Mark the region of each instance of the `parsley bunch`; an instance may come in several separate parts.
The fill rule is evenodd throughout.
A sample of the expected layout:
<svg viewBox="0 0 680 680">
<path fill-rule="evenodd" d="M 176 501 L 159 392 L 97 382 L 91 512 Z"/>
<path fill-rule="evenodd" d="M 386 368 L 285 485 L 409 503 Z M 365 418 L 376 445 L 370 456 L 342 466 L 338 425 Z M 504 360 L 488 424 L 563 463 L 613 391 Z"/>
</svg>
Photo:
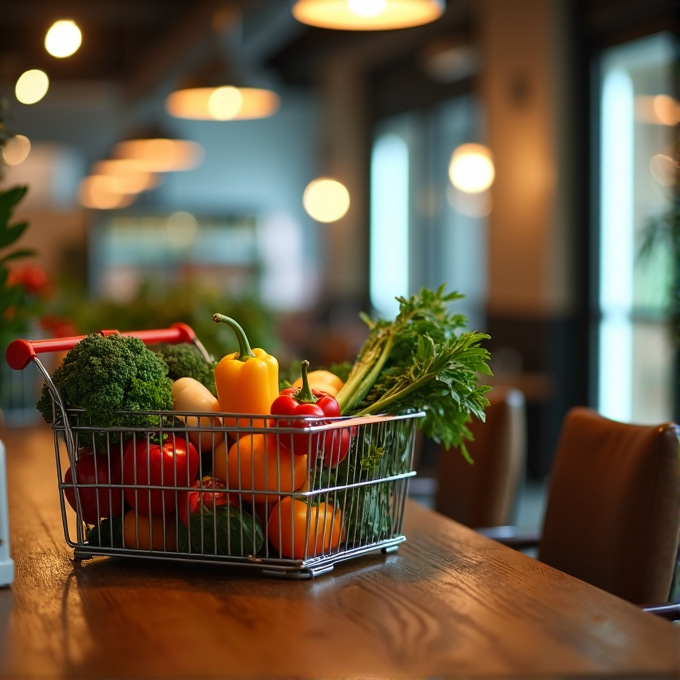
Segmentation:
<svg viewBox="0 0 680 680">
<path fill-rule="evenodd" d="M 409 299 L 399 297 L 400 310 L 393 322 L 381 319 L 374 321 L 362 315 L 370 330 L 345 384 L 337 396 L 343 415 L 363 416 L 380 413 L 403 413 L 422 410 L 427 415 L 419 422 L 424 434 L 447 448 L 459 447 L 464 456 L 469 457 L 463 440 L 471 437 L 467 424 L 472 415 L 484 420 L 484 408 L 489 404 L 485 394 L 490 388 L 479 384 L 479 375 L 492 375 L 488 366 L 489 352 L 479 344 L 490 336 L 477 332 L 459 332 L 466 322 L 464 315 L 449 313 L 448 304 L 464 296 L 456 292 L 446 294 L 443 284 L 435 291 L 424 289 Z"/>
</svg>

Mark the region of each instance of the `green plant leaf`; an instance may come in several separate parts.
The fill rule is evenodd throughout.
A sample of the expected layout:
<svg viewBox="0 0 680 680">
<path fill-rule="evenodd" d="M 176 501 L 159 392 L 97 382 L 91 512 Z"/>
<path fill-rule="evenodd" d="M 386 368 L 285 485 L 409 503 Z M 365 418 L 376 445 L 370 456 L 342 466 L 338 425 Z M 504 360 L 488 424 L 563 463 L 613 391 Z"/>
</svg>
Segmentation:
<svg viewBox="0 0 680 680">
<path fill-rule="evenodd" d="M 19 239 L 28 226 L 28 222 L 23 222 L 15 225 L 5 225 L 4 228 L 0 228 L 0 247 L 6 247 Z M 0 221 L 0 227 L 4 224 Z"/>
<path fill-rule="evenodd" d="M 4 264 L 5 262 L 16 259 L 26 257 L 31 257 L 37 255 L 37 251 L 32 249 L 22 249 L 13 252 L 1 258 L 0 259 L 0 264 Z"/>
</svg>

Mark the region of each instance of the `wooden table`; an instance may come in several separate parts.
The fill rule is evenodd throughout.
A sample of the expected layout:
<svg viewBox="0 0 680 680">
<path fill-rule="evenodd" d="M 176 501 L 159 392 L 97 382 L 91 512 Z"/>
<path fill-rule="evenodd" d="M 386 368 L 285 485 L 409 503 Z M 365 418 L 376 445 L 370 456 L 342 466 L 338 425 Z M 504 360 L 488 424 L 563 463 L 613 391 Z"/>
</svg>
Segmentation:
<svg viewBox="0 0 680 680">
<path fill-rule="evenodd" d="M 12 551 L 17 577 L 13 587 L 0 589 L 0 678 L 208 678 L 241 677 L 277 678 L 406 677 L 559 677 L 602 674 L 650 678 L 680 676 L 680 628 L 621 600 L 485 538 L 448 519 L 410 502 L 406 512 L 406 542 L 396 554 L 370 556 L 336 566 L 334 572 L 310 581 L 283 580 L 225 567 L 102 558 L 74 565 L 64 539 L 59 509 L 51 431 L 43 428 L 0 431 L 7 448 Z"/>
</svg>

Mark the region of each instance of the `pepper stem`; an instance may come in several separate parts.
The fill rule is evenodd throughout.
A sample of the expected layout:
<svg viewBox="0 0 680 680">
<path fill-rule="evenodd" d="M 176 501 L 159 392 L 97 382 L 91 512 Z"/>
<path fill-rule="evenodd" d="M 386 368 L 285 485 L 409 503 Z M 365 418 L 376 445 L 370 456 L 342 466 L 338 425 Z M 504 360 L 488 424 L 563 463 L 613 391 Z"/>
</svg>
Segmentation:
<svg viewBox="0 0 680 680">
<path fill-rule="evenodd" d="M 316 403 L 317 399 L 314 395 L 311 389 L 308 378 L 308 373 L 309 361 L 304 359 L 301 363 L 302 386 L 294 397 L 299 403 Z"/>
<path fill-rule="evenodd" d="M 244 330 L 233 318 L 217 313 L 213 315 L 213 320 L 217 323 L 222 322 L 230 326 L 234 331 L 239 343 L 239 354 L 234 358 L 240 361 L 245 361 L 256 356 L 252 350 Z"/>
</svg>

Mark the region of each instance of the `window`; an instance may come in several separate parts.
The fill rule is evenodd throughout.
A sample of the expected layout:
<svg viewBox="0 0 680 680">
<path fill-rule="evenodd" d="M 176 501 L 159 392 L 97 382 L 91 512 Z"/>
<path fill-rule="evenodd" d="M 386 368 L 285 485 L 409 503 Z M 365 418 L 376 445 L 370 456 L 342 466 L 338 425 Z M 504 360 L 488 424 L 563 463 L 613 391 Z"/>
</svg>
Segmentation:
<svg viewBox="0 0 680 680">
<path fill-rule="evenodd" d="M 678 105 L 672 96 L 673 37 L 665 33 L 606 49 L 600 57 L 600 205 L 599 280 L 599 339 L 598 410 L 604 415 L 621 421 L 658 422 L 672 419 L 673 348 L 668 320 L 672 275 L 672 254 L 668 245 L 651 248 L 645 257 L 641 246 L 671 211 L 673 205 L 674 165 L 674 130 L 678 120 Z"/>
<path fill-rule="evenodd" d="M 465 295 L 465 299 L 455 303 L 455 311 L 466 316 L 471 327 L 482 331 L 485 324 L 484 310 L 486 291 L 486 217 L 490 209 L 488 194 L 466 195 L 453 188 L 449 179 L 448 166 L 454 149 L 461 144 L 481 141 L 482 117 L 478 100 L 472 95 L 463 95 L 442 102 L 426 110 L 415 110 L 383 120 L 375 127 L 371 161 L 370 291 L 372 305 L 378 313 L 390 317 L 399 309 L 394 296 L 414 294 L 422 287 L 435 288 L 442 284 Z"/>
</svg>

